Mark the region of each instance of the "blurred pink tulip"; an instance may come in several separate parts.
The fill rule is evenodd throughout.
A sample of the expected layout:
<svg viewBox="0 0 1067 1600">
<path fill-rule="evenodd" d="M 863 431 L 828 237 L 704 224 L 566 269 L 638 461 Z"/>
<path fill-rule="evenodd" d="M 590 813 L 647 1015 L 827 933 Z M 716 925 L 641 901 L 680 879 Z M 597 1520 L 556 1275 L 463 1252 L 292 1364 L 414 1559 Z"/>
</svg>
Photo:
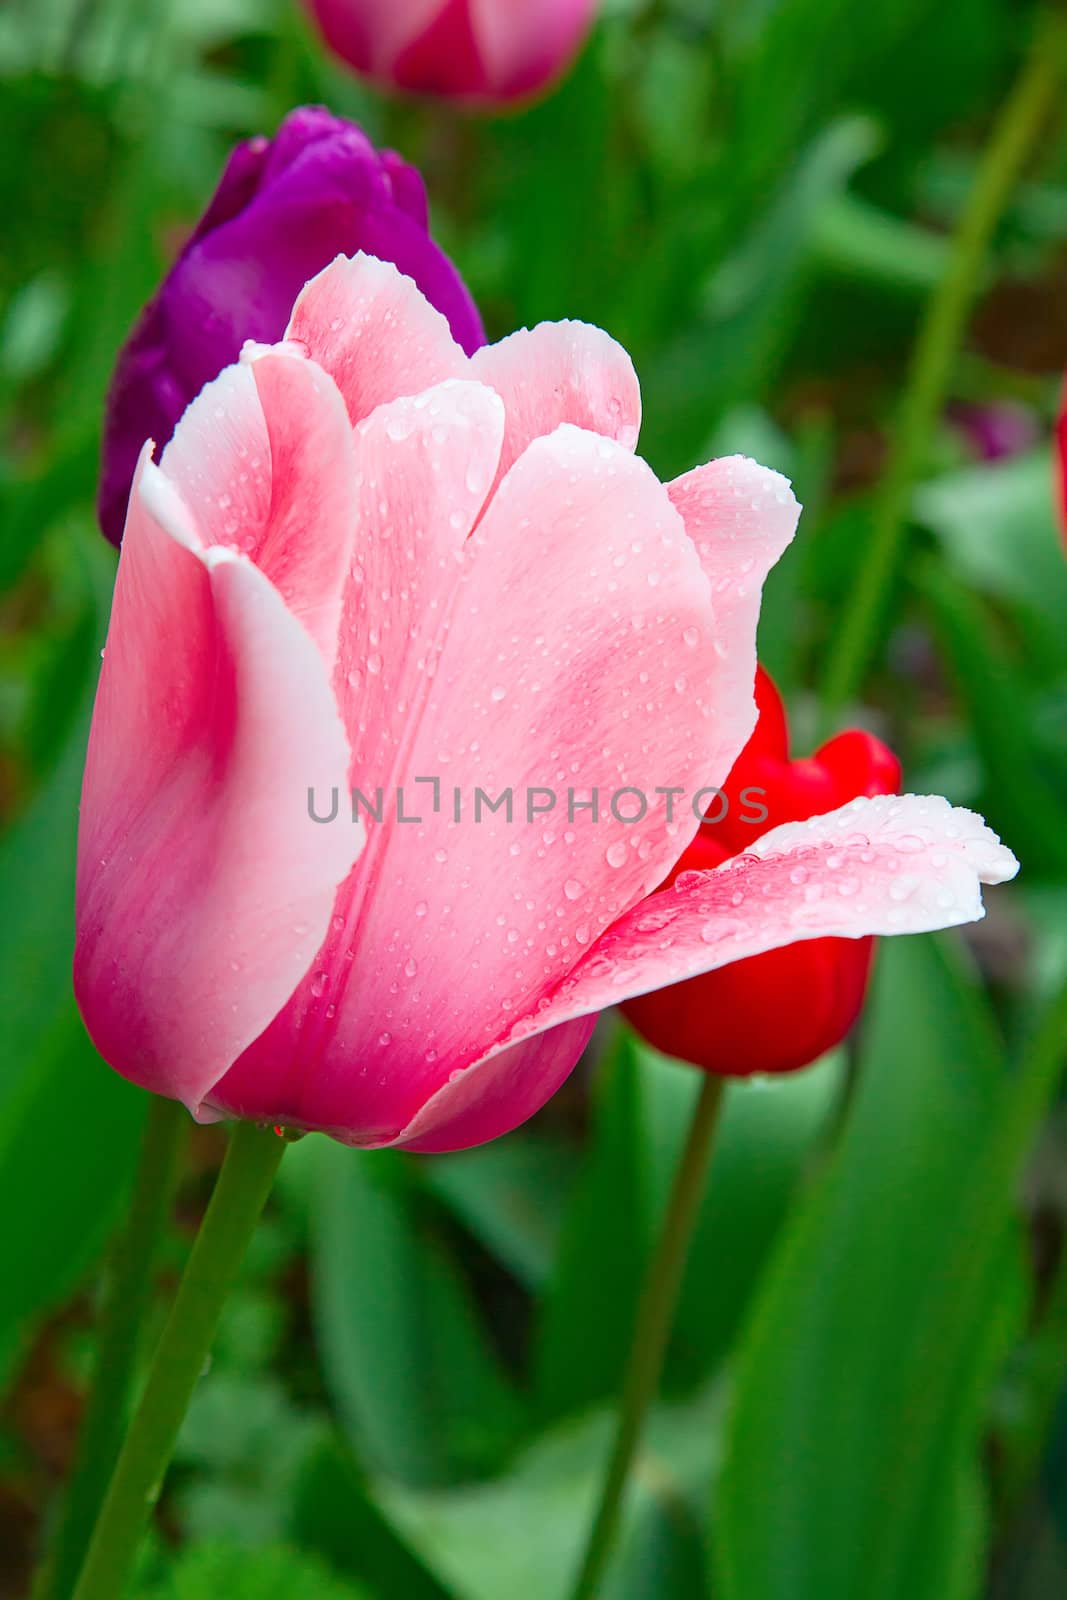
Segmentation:
<svg viewBox="0 0 1067 1600">
<path fill-rule="evenodd" d="M 411 91 L 485 103 L 504 102 L 525 98 L 542 89 L 566 69 L 591 26 L 597 7 L 596 0 L 308 0 L 309 7 L 331 48 L 355 70 L 382 84 Z"/>
<path fill-rule="evenodd" d="M 190 406 L 157 467 L 145 446 L 131 499 L 85 773 L 79 857 L 75 990 L 94 1042 L 116 1070 L 207 1117 L 232 1116 L 324 1130 L 349 1143 L 440 1150 L 472 1145 L 508 1131 L 540 1108 L 573 1068 L 601 1007 L 796 940 L 928 930 L 981 916 L 979 884 L 1011 877 L 1017 864 L 979 819 L 938 799 L 877 797 L 760 834 L 748 850 L 653 895 L 698 830 L 696 806 L 655 798 L 722 784 L 754 727 L 755 632 L 762 580 L 793 535 L 798 509 L 785 479 L 739 456 L 714 462 L 664 487 L 635 452 L 641 404 L 627 354 L 600 330 L 576 323 L 537 326 L 466 358 L 442 317 L 391 264 L 340 257 L 301 292 L 282 345 L 248 347 Z M 536 814 L 471 813 L 478 791 L 541 797 Z M 353 824 L 347 794 L 387 795 L 381 816 Z M 572 800 L 602 795 L 598 817 Z M 633 820 L 636 792 L 653 801 Z"/>
</svg>

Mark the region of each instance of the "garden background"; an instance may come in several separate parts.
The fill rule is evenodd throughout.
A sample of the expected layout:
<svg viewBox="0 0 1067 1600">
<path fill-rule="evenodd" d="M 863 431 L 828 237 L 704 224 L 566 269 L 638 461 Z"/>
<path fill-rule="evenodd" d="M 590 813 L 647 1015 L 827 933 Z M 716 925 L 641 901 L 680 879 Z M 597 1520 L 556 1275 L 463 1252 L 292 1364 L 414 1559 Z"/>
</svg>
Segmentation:
<svg viewBox="0 0 1067 1600">
<path fill-rule="evenodd" d="M 422 167 L 437 235 L 462 270 L 493 337 L 549 317 L 600 323 L 633 353 L 645 395 L 641 450 L 664 479 L 711 455 L 741 450 L 790 475 L 805 507 L 799 538 L 768 583 L 759 651 L 788 698 L 797 749 L 858 720 L 902 755 L 907 787 L 981 809 L 1023 862 L 1018 883 L 990 895 L 990 917 L 958 936 L 883 944 L 863 1028 L 849 1047 L 795 1077 L 732 1085 L 671 1345 L 662 1401 L 644 1444 L 608 1600 L 1046 1600 L 1067 1590 L 1067 1121 L 1056 1097 L 1067 1032 L 1067 588 L 1052 440 L 1067 352 L 1067 60 L 1060 21 L 1016 0 L 613 0 L 565 83 L 534 108 L 497 117 L 373 94 L 327 56 L 294 0 L 7 0 L 0 10 L 0 1031 L 0 1598 L 21 1597 L 75 1445 L 105 1241 L 126 1204 L 146 1097 L 104 1068 L 87 1041 L 69 992 L 77 792 L 115 562 L 93 519 L 103 395 L 120 342 L 211 193 L 229 147 L 304 102 L 322 102 Z M 551 1600 L 565 1593 L 596 1493 L 640 1281 L 698 1082 L 607 1019 L 572 1082 L 533 1122 L 495 1145 L 448 1158 L 354 1153 L 315 1135 L 290 1150 L 186 1426 L 136 1591 L 141 1600 Z M 192 1130 L 159 1274 L 159 1306 L 174 1283 L 221 1157 L 219 1131 Z"/>
</svg>

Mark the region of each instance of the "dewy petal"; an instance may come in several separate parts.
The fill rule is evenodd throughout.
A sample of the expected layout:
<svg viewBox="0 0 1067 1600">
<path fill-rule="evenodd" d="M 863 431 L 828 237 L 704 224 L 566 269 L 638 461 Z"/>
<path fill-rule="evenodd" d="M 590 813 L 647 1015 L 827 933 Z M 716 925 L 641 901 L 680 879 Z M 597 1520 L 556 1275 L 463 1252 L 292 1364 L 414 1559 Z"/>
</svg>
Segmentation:
<svg viewBox="0 0 1067 1600">
<path fill-rule="evenodd" d="M 497 393 L 476 382 L 449 381 L 414 397 L 380 407 L 355 432 L 356 471 L 365 487 L 357 544 L 344 606 L 337 683 L 352 746 L 352 782 L 369 790 L 390 783 L 398 757 L 419 713 L 419 685 L 429 685 L 447 624 L 450 599 L 460 581 L 460 557 L 494 479 L 504 430 L 504 407 Z"/>
<path fill-rule="evenodd" d="M 306 285 L 295 304 L 286 337 L 303 345 L 312 359 L 332 377 L 344 399 L 352 424 L 360 422 L 380 404 L 417 394 L 449 378 L 468 377 L 468 359 L 453 339 L 447 321 L 394 265 L 361 253 L 350 258 L 340 256 Z"/>
<path fill-rule="evenodd" d="M 583 1053 L 595 1027 L 596 1016 L 579 1018 L 522 1041 L 494 1055 L 477 1072 L 457 1071 L 424 1105 L 392 1143 L 419 1152 L 442 1153 L 478 1145 L 508 1133 L 534 1115 L 559 1089 Z"/>
<path fill-rule="evenodd" d="M 341 922 L 315 966 L 318 981 L 304 987 L 299 1039 L 281 1037 L 282 1018 L 219 1088 L 219 1105 L 250 1115 L 265 1084 L 285 1082 L 284 1121 L 354 1130 L 363 1143 L 389 1142 L 454 1072 L 486 1052 L 510 1025 L 550 993 L 602 931 L 659 883 L 698 825 L 690 805 L 669 825 L 658 783 L 693 790 L 704 780 L 713 709 L 702 693 L 715 659 L 708 581 L 667 494 L 643 461 L 603 437 L 568 427 L 535 442 L 512 469 L 468 542 L 437 668 L 402 766 L 407 825 L 397 823 L 393 793 L 386 796 L 393 820 L 371 830 L 366 859 L 338 900 Z M 610 799 L 626 786 L 648 797 L 647 816 L 632 823 L 611 816 Z M 527 821 L 527 789 L 557 793 L 552 809 Z M 570 788 L 578 801 L 599 789 L 601 817 L 567 811 Z M 512 789 L 514 811 L 473 810 L 476 788 L 493 802 Z M 438 810 L 430 786 L 414 784 L 417 777 L 440 778 Z M 624 817 L 638 811 L 631 794 L 618 807 Z M 455 821 L 454 789 L 462 794 L 462 819 Z"/>
<path fill-rule="evenodd" d="M 103 1056 L 125 1076 L 196 1109 L 215 1081 L 285 1003 L 323 939 L 336 893 L 361 843 L 358 829 L 318 827 L 307 815 L 307 786 L 344 786 L 348 759 L 347 743 L 320 654 L 266 577 L 243 557 L 221 548 L 205 549 L 174 486 L 148 461 L 146 449 L 132 498 L 84 778 L 80 831 L 75 987 L 86 1025 Z"/>
<path fill-rule="evenodd" d="M 490 388 L 471 382 L 449 381 L 418 396 L 380 407 L 355 430 L 356 471 L 365 488 L 354 561 L 346 593 L 335 679 L 335 694 L 344 711 L 351 749 L 350 783 L 370 832 L 369 847 L 338 896 L 336 914 L 315 963 L 289 1003 L 217 1088 L 217 1105 L 251 1116 L 283 1104 L 291 1121 L 310 1119 L 306 1098 L 320 1091 L 307 1067 L 314 1056 L 347 1052 L 337 1071 L 354 1096 L 366 1096 L 370 1085 L 355 1081 L 364 1045 L 342 1045 L 345 1008 L 338 1000 L 337 988 L 346 981 L 364 901 L 382 878 L 381 860 L 391 823 L 371 820 L 374 808 L 395 820 L 397 787 L 409 776 L 404 766 L 448 630 L 453 598 L 462 578 L 462 554 L 495 473 L 504 427 L 503 402 Z M 433 798 L 425 787 L 408 783 L 406 813 L 412 816 Z M 401 853 L 415 845 L 415 828 L 393 822 Z M 348 827 L 348 797 L 344 814 L 333 826 Z M 392 1005 L 382 1002 L 378 1028 Z M 334 1113 L 326 1112 L 326 1125 L 334 1126 Z"/>
<path fill-rule="evenodd" d="M 650 898 L 616 923 L 559 988 L 547 1007 L 517 1026 L 505 1044 L 627 999 L 766 951 L 806 939 L 923 932 L 977 920 L 983 916 L 980 884 L 997 884 L 1015 876 L 1019 863 L 979 817 L 940 798 L 907 795 L 860 798 L 830 813 L 778 827 L 761 836 L 744 855 L 732 857 L 711 871 L 681 875 L 675 886 Z"/>
<path fill-rule="evenodd" d="M 564 321 L 521 330 L 476 352 L 470 362 L 471 375 L 496 389 L 506 404 L 507 424 L 498 477 L 502 477 L 534 439 L 551 434 L 561 424 L 568 423 L 602 435 L 633 451 L 639 435 L 641 408 L 640 386 L 629 354 L 601 329 L 580 322 Z"/>
<path fill-rule="evenodd" d="M 192 536 L 199 547 L 224 546 L 237 550 L 260 543 L 269 517 L 271 498 L 271 459 L 267 423 L 250 369 L 242 363 L 226 367 L 186 409 L 161 457 L 160 469 L 175 486 L 191 517 Z"/>
<path fill-rule="evenodd" d="M 334 663 L 342 601 L 358 511 L 352 435 L 344 405 L 335 385 L 315 363 L 282 347 L 249 347 L 245 360 L 223 372 L 188 408 L 163 456 L 162 471 L 177 487 L 204 547 L 224 547 L 246 555 L 278 591 L 288 609 L 312 635 L 329 671 Z"/>
<path fill-rule="evenodd" d="M 654 887 L 697 827 L 691 808 L 671 828 L 653 790 L 661 780 L 692 790 L 705 770 L 711 708 L 701 690 L 713 649 L 706 581 L 662 487 L 644 463 L 616 445 L 570 426 L 532 444 L 503 483 L 480 523 L 425 712 L 410 755 L 410 772 L 441 774 L 442 813 L 428 817 L 421 840 L 412 828 L 396 828 L 382 866 L 390 887 L 369 907 L 363 979 L 378 967 L 384 995 L 411 955 L 428 969 L 419 1010 L 420 1035 L 434 1025 L 442 1057 L 483 1044 L 468 999 L 457 1006 L 449 959 L 432 957 L 448 941 L 462 966 L 475 962 L 482 1028 L 498 1029 L 504 1012 L 545 991 L 617 917 Z M 483 807 L 477 821 L 471 809 L 476 788 L 495 800 L 510 788 L 518 801 L 514 822 Z M 552 811 L 527 822 L 526 793 L 537 788 L 557 793 Z M 577 804 L 598 790 L 598 821 L 588 809 L 569 816 L 570 790 Z M 387 931 L 403 927 L 405 951 L 385 956 Z M 626 789 L 617 806 L 622 818 L 636 816 L 645 795 L 648 814 L 632 822 L 612 815 L 610 799 Z M 449 791 L 460 787 L 467 808 L 457 824 Z M 531 621 L 515 622 L 534 594 L 538 599 Z M 432 914 L 416 915 L 424 899 Z"/>
<path fill-rule="evenodd" d="M 743 456 L 719 458 L 669 483 L 668 495 L 683 519 L 710 581 L 716 624 L 717 659 L 711 685 L 714 699 L 716 743 L 712 758 L 713 782 L 724 782 L 755 725 L 756 636 L 763 582 L 795 535 L 800 509 L 787 479 Z"/>
</svg>

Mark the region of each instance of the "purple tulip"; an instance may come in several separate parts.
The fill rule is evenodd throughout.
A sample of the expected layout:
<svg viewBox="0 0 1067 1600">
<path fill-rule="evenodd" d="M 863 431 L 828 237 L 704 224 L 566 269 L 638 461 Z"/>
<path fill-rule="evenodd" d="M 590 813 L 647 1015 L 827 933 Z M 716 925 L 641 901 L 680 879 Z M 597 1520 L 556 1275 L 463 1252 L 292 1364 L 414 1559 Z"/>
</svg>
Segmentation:
<svg viewBox="0 0 1067 1600">
<path fill-rule="evenodd" d="M 319 107 L 302 107 L 289 114 L 272 140 L 256 137 L 233 150 L 212 201 L 157 293 L 144 309 L 120 355 L 108 394 L 98 511 L 103 532 L 114 544 L 120 542 L 136 460 L 146 436 L 155 439 L 158 457 L 186 407 L 208 381 L 236 359 L 247 338 L 268 343 L 281 339 L 299 289 L 340 253 L 365 252 L 395 264 L 448 320 L 454 338 L 469 355 L 485 341 L 480 316 L 457 270 L 429 234 L 425 190 L 419 173 L 391 151 L 378 152 L 359 128 Z"/>
</svg>

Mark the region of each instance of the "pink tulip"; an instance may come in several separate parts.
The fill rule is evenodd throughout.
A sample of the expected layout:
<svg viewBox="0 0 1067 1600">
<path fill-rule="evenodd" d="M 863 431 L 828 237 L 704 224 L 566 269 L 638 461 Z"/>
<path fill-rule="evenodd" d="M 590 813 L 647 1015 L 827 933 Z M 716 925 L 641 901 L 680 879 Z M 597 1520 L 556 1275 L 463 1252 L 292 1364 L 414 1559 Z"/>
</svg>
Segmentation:
<svg viewBox="0 0 1067 1600">
<path fill-rule="evenodd" d="M 899 933 L 957 924 L 982 915 L 979 884 L 1010 878 L 1017 863 L 977 817 L 936 798 L 877 797 L 760 834 L 746 851 L 655 894 L 698 829 L 694 792 L 723 782 L 754 727 L 755 631 L 762 580 L 793 535 L 798 509 L 785 479 L 739 456 L 713 462 L 664 487 L 636 454 L 640 392 L 627 354 L 595 327 L 546 324 L 465 357 L 443 318 L 391 264 L 340 257 L 301 292 L 282 345 L 249 347 L 189 408 L 157 467 L 147 444 L 134 482 L 87 762 L 81 822 L 75 987 L 92 1039 L 115 1069 L 207 1118 L 232 1116 L 324 1130 L 349 1143 L 440 1150 L 474 1145 L 515 1127 L 547 1101 L 577 1061 L 601 1007 L 797 940 Z M 353 825 L 347 796 L 353 785 L 383 812 Z M 511 789 L 516 809 L 471 813 L 476 789 L 495 799 Z M 672 821 L 659 786 L 677 790 Z M 600 815 L 579 808 L 596 790 Z"/>
<path fill-rule="evenodd" d="M 412 91 L 491 103 L 524 98 L 543 88 L 566 69 L 591 25 L 597 9 L 596 0 L 307 0 L 328 44 L 347 64 L 380 83 Z"/>
</svg>

